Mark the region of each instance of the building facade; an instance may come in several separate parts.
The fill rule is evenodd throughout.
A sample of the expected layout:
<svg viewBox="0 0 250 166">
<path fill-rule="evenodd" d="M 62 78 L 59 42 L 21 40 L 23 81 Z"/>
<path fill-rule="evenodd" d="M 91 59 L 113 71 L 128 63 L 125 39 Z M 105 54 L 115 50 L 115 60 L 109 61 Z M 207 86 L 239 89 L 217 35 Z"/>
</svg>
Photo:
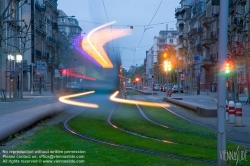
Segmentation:
<svg viewBox="0 0 250 166">
<path fill-rule="evenodd" d="M 172 47 L 172 49 L 174 49 L 177 43 L 176 34 L 176 30 L 171 29 L 169 30 L 168 31 L 168 26 L 167 24 L 166 30 L 163 30 L 159 32 L 159 36 L 155 36 L 153 40 L 153 45 L 146 53 L 146 60 L 145 62 L 146 66 L 145 74 L 146 80 L 145 80 L 146 85 L 151 86 L 153 82 L 162 84 L 166 82 L 166 75 L 163 70 L 164 70 L 162 58 L 165 51 L 164 50 L 164 46 L 167 45 L 171 45 Z M 152 79 L 153 77 L 153 81 Z"/>
<path fill-rule="evenodd" d="M 177 37 L 178 41 L 177 48 L 177 55 L 181 57 L 184 61 L 184 65 L 183 69 L 187 75 L 185 82 L 190 86 L 192 90 L 197 90 L 198 94 L 200 90 L 217 91 L 218 63 L 218 49 L 219 21 L 219 5 L 214 4 L 214 0 L 181 0 L 180 3 L 181 6 L 175 9 L 175 16 L 177 20 L 176 26 L 177 28 Z M 234 0 L 229 4 L 228 33 L 228 55 L 227 53 L 228 60 L 232 61 L 233 67 L 231 75 L 228 75 L 229 91 L 236 92 L 234 93 L 243 92 L 244 87 L 247 87 L 247 70 L 243 69 L 248 65 L 247 53 L 248 47 L 249 24 L 246 22 L 249 21 L 249 0 Z"/>
</svg>

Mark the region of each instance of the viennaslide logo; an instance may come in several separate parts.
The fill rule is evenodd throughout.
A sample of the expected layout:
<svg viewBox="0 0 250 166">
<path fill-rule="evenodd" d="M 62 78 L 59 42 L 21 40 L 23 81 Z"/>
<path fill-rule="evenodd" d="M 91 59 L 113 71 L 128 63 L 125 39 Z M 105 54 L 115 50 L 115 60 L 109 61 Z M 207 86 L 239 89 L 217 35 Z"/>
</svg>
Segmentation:
<svg viewBox="0 0 250 166">
<path fill-rule="evenodd" d="M 221 160 L 228 161 L 232 160 L 235 161 L 236 161 L 236 165 L 237 165 L 239 161 L 245 161 L 243 160 L 247 161 L 247 157 L 246 159 L 247 153 L 248 151 L 247 150 L 243 150 L 239 151 L 239 145 L 237 149 L 238 150 L 233 151 L 235 150 L 227 151 L 228 150 L 223 151 L 220 151 L 220 156 Z"/>
</svg>

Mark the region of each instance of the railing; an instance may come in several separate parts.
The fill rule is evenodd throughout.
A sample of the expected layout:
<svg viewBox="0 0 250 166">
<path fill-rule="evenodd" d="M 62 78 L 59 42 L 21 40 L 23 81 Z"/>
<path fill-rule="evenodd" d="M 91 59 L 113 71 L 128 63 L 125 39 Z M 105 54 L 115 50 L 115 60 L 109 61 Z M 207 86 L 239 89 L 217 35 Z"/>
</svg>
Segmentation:
<svg viewBox="0 0 250 166">
<path fill-rule="evenodd" d="M 203 33 L 203 28 L 199 27 L 200 28 L 195 28 L 191 29 L 190 34 L 190 36 L 192 36 L 196 34 L 200 34 Z"/>
<path fill-rule="evenodd" d="M 55 44 L 56 44 L 56 40 L 55 39 L 51 37 L 47 37 L 47 42 L 49 42 Z"/>
<path fill-rule="evenodd" d="M 231 24 L 234 25 L 238 26 L 239 27 L 243 27 L 243 19 L 240 17 L 234 17 L 236 18 L 232 19 Z"/>
<path fill-rule="evenodd" d="M 218 32 L 217 31 L 213 31 L 210 33 L 210 37 L 213 38 L 217 38 L 218 36 Z"/>
<path fill-rule="evenodd" d="M 218 61 L 218 55 L 216 54 L 211 54 L 210 57 L 211 61 L 216 62 Z"/>
<path fill-rule="evenodd" d="M 205 17 L 202 21 L 203 26 L 204 25 L 209 24 L 212 22 L 213 22 L 213 17 Z"/>
</svg>

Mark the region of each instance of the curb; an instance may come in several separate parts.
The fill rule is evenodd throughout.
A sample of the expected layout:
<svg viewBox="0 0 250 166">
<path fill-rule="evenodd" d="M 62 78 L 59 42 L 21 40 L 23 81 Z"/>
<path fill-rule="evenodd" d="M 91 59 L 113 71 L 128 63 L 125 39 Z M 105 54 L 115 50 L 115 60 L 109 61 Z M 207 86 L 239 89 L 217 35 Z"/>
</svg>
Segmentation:
<svg viewBox="0 0 250 166">
<path fill-rule="evenodd" d="M 191 102 L 180 100 L 176 100 L 178 99 L 164 97 L 163 100 L 167 102 L 173 103 L 180 106 L 193 110 L 195 113 L 203 117 L 217 117 L 217 108 L 210 107 L 199 104 L 198 104 Z"/>
<path fill-rule="evenodd" d="M 9 114 L 4 115 L 0 117 L 0 141 L 2 141 L 6 139 L 11 135 L 15 134 L 22 130 L 23 130 L 41 120 L 61 112 L 65 109 L 65 105 L 59 102 L 55 103 L 54 103 L 41 106 L 35 107 L 20 111 Z"/>
</svg>

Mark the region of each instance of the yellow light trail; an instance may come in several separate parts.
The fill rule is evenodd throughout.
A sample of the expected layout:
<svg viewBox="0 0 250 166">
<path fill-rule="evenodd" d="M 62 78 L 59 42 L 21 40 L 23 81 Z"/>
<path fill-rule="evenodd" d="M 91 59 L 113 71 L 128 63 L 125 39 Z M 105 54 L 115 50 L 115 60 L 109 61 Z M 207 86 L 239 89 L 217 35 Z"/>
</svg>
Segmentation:
<svg viewBox="0 0 250 166">
<path fill-rule="evenodd" d="M 95 28 L 91 31 L 90 32 L 87 36 L 87 40 L 90 45 L 98 55 L 105 63 L 106 65 L 107 63 L 103 58 L 98 51 L 93 45 L 90 40 L 90 36 L 95 32 L 100 29 L 113 24 L 117 22 L 116 21 L 112 21 L 112 22 L 107 23 L 100 26 L 96 28 Z"/>
<path fill-rule="evenodd" d="M 114 29 L 116 28 L 109 29 L 111 28 L 101 29 L 103 28 L 110 25 L 115 23 L 115 21 L 108 23 L 100 26 L 96 28 L 89 32 L 89 34 L 81 41 L 82 49 L 86 52 L 87 52 L 90 57 L 92 58 L 104 68 L 113 68 L 113 65 L 108 56 L 106 52 L 103 47 L 106 43 L 117 38 L 131 34 L 131 30 L 129 29 Z"/>
<path fill-rule="evenodd" d="M 162 107 L 168 107 L 171 105 L 164 103 L 155 103 L 142 101 L 136 100 L 131 100 L 125 99 L 115 98 L 119 92 L 120 91 L 116 91 L 115 93 L 110 96 L 110 100 L 115 102 L 127 104 L 136 104 L 146 106 Z"/>
<path fill-rule="evenodd" d="M 94 108 L 98 108 L 98 105 L 89 103 L 78 102 L 70 100 L 68 100 L 69 98 L 81 96 L 91 94 L 95 92 L 96 91 L 90 91 L 88 92 L 87 92 L 75 94 L 63 96 L 59 98 L 59 101 L 67 104 L 78 106 L 85 107 Z"/>
</svg>

